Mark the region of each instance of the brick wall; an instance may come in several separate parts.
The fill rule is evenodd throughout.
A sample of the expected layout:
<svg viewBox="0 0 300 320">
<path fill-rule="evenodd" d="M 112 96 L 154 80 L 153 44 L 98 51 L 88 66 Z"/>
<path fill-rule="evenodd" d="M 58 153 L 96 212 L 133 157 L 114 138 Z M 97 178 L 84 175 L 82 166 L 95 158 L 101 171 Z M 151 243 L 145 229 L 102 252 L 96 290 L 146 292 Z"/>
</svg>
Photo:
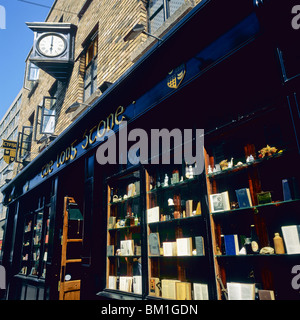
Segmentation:
<svg viewBox="0 0 300 320">
<path fill-rule="evenodd" d="M 133 52 L 137 53 L 135 58 L 149 49 L 148 45 L 145 46 L 146 41 L 149 41 L 146 36 L 142 34 L 135 41 L 124 42 L 123 38 L 135 24 L 140 23 L 147 25 L 147 17 L 146 0 L 92 0 L 80 19 L 77 14 L 86 2 L 86 0 L 57 0 L 50 11 L 46 21 L 49 22 L 68 22 L 77 25 L 77 30 L 75 42 L 75 61 L 72 73 L 67 84 L 59 83 L 58 86 L 57 121 L 55 134 L 58 135 L 64 131 L 72 122 L 74 115 L 66 114 L 65 111 L 70 105 L 76 101 L 83 101 L 84 64 L 85 58 L 83 45 L 93 31 L 98 31 L 98 51 L 97 86 L 99 86 L 105 81 L 114 82 L 127 70 L 131 67 L 136 60 L 132 58 Z M 21 126 L 29 124 L 29 118 L 36 109 L 37 105 L 41 103 L 44 96 L 49 96 L 49 91 L 56 81 L 53 77 L 40 70 L 39 80 L 36 88 L 23 95 L 23 104 L 21 118 Z M 32 146 L 30 160 L 37 156 L 40 151 L 42 145 L 33 141 Z M 172 18 L 172 26 L 187 13 L 190 10 L 181 10 L 178 15 Z M 196 4 L 202 0 L 185 0 L 185 5 L 191 8 Z M 99 90 L 85 102 L 88 103 L 101 94 Z M 170 23 L 166 27 L 170 29 Z M 38 133 L 37 138 L 42 137 Z"/>
</svg>

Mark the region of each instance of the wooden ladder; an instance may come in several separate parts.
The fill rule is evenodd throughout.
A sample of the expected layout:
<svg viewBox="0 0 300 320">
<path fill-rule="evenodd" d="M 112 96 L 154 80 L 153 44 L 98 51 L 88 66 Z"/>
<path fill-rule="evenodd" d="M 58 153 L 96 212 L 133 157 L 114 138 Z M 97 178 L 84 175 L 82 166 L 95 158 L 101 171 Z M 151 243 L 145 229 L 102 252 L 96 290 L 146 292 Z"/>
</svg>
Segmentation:
<svg viewBox="0 0 300 320">
<path fill-rule="evenodd" d="M 81 238 L 68 238 L 69 222 L 69 208 L 70 204 L 76 205 L 74 198 L 70 197 L 64 197 L 64 206 L 63 229 L 62 238 L 61 242 L 62 246 L 61 259 L 60 275 L 60 279 L 58 288 L 59 292 L 59 300 L 80 300 L 80 293 L 81 281 L 80 279 L 70 280 L 66 279 L 66 273 L 67 267 L 71 264 L 83 262 L 81 258 L 77 258 L 67 259 L 67 249 L 69 244 L 76 243 L 82 243 L 83 239 Z M 79 220 L 78 223 L 78 234 L 80 234 L 79 229 Z M 80 227 L 82 228 L 82 224 Z"/>
</svg>

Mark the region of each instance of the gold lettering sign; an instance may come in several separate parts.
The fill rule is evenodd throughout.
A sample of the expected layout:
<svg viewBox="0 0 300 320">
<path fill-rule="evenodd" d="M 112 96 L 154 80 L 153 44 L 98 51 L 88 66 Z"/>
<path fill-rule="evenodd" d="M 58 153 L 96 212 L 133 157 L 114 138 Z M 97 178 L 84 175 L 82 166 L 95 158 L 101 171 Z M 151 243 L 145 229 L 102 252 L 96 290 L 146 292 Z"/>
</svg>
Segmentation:
<svg viewBox="0 0 300 320">
<path fill-rule="evenodd" d="M 115 112 L 115 113 L 108 114 L 110 115 L 105 119 L 107 120 L 100 120 L 100 122 L 91 129 L 89 131 L 87 130 L 86 129 L 83 135 L 84 141 L 82 145 L 81 144 L 82 149 L 84 149 L 88 148 L 88 146 L 93 144 L 97 141 L 97 137 L 100 138 L 102 137 L 108 132 L 114 128 L 115 124 L 118 125 L 122 123 L 122 122 L 125 118 L 125 116 L 121 115 L 124 113 L 125 109 L 123 106 L 119 106 Z"/>
<path fill-rule="evenodd" d="M 13 141 L 5 140 L 3 140 L 2 148 L 4 149 L 4 153 L 3 157 L 4 161 L 8 164 L 13 163 L 11 162 L 15 161 L 17 145 L 17 142 Z"/>
<path fill-rule="evenodd" d="M 90 130 L 86 129 L 84 132 L 83 137 L 84 141 L 81 145 L 82 149 L 87 149 L 89 145 L 93 144 L 99 139 L 105 135 L 109 130 L 113 130 L 115 125 L 120 125 L 125 118 L 123 114 L 125 112 L 125 108 L 123 106 L 119 106 L 115 112 L 110 114 L 105 120 L 102 119 L 97 125 L 93 126 Z M 56 163 L 56 167 L 58 168 L 62 165 L 68 161 L 76 158 L 77 154 L 77 148 L 74 146 L 77 141 L 76 139 L 71 145 L 64 150 L 57 154 Z M 54 161 L 51 161 L 42 167 L 41 177 L 43 178 L 49 175 L 53 170 Z"/>
</svg>

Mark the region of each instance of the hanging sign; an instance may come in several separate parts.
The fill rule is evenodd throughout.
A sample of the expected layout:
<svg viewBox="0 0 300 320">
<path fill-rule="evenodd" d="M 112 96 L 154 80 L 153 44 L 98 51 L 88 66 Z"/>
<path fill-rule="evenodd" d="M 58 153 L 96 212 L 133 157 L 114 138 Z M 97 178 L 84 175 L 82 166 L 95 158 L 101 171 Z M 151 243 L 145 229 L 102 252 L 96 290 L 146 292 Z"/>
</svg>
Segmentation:
<svg viewBox="0 0 300 320">
<path fill-rule="evenodd" d="M 3 157 L 4 161 L 8 164 L 13 163 L 11 162 L 15 161 L 17 145 L 17 142 L 15 141 L 6 140 L 2 139 L 3 143 L 1 147 L 2 148 L 4 149 L 4 153 Z"/>
</svg>

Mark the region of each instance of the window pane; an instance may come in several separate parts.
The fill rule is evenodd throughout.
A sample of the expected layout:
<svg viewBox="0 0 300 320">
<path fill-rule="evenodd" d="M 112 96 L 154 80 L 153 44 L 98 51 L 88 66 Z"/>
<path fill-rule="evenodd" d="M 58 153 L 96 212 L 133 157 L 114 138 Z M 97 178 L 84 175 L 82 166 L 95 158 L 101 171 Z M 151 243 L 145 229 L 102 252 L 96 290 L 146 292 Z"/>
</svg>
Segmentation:
<svg viewBox="0 0 300 320">
<path fill-rule="evenodd" d="M 94 54 L 94 46 L 95 45 L 91 44 L 87 51 L 86 56 L 86 66 L 90 63 L 93 58 Z"/>
<path fill-rule="evenodd" d="M 85 87 L 90 84 L 91 80 L 92 66 L 89 66 L 86 70 L 85 74 L 84 85 Z"/>
<path fill-rule="evenodd" d="M 152 17 L 154 18 L 150 20 L 150 32 L 153 33 L 164 23 L 164 14 L 162 9 L 159 13 L 154 16 L 156 17 Z"/>
<path fill-rule="evenodd" d="M 85 101 L 90 97 L 91 93 L 91 84 L 87 86 L 84 91 L 84 101 Z"/>
<path fill-rule="evenodd" d="M 96 36 L 96 39 L 94 41 L 94 56 L 96 56 L 98 52 L 98 39 Z"/>
<path fill-rule="evenodd" d="M 177 10 L 178 9 L 183 5 L 185 1 L 183 0 L 169 0 L 169 4 L 170 16 L 174 14 Z"/>
<path fill-rule="evenodd" d="M 162 5 L 163 7 L 163 0 L 152 0 L 150 1 L 149 2 L 149 10 L 150 18 Z"/>
<path fill-rule="evenodd" d="M 55 110 L 50 110 L 44 109 L 43 113 L 42 122 L 42 133 L 46 133 L 50 134 L 54 133 L 55 129 Z"/>
<path fill-rule="evenodd" d="M 20 155 L 21 157 L 25 156 L 28 152 L 30 152 L 31 147 L 32 133 L 32 127 L 23 127 L 22 133 L 20 133 L 21 135 L 20 151 Z"/>
<path fill-rule="evenodd" d="M 39 68 L 35 65 L 32 63 L 29 64 L 28 76 L 28 80 L 30 81 L 34 81 L 38 80 L 39 76 Z"/>
<path fill-rule="evenodd" d="M 97 76 L 97 60 L 96 58 L 93 62 L 92 66 L 93 72 L 93 78 L 94 80 Z"/>
</svg>

